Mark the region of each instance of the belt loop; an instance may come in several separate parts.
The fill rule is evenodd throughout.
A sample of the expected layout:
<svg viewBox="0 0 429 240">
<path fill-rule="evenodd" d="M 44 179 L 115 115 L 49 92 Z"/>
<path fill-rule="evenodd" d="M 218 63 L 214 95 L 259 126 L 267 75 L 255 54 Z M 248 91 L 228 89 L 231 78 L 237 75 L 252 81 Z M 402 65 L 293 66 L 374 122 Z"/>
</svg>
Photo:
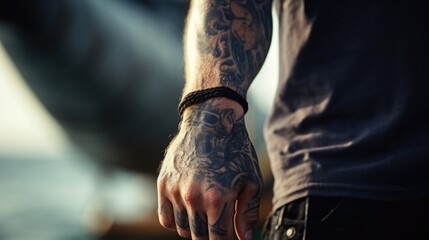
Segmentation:
<svg viewBox="0 0 429 240">
<path fill-rule="evenodd" d="M 287 205 L 285 205 L 281 207 L 278 219 L 278 221 L 275 227 L 275 230 L 278 230 L 281 226 L 283 222 L 284 213 L 286 206 Z"/>
<path fill-rule="evenodd" d="M 310 196 L 306 197 L 305 210 L 305 218 L 304 225 L 303 240 L 306 240 L 306 233 L 308 229 L 307 228 L 308 219 L 309 205 L 310 197 L 308 197 Z"/>
</svg>

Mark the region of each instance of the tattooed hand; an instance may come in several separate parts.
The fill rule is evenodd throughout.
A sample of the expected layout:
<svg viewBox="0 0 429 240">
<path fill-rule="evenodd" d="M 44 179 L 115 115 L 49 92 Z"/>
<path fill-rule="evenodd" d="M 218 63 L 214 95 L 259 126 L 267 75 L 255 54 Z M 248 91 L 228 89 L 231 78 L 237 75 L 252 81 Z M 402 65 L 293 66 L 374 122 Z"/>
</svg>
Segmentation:
<svg viewBox="0 0 429 240">
<path fill-rule="evenodd" d="M 176 229 L 181 236 L 196 239 L 233 239 L 234 230 L 239 239 L 251 239 L 251 229 L 258 219 L 260 194 L 262 189 L 262 182 L 256 155 L 245 128 L 242 109 L 238 103 L 225 98 L 213 98 L 201 104 L 186 109 L 179 133 L 169 146 L 158 179 L 159 218 L 162 225 L 168 228 Z M 195 0 L 192 1 L 185 40 L 186 84 L 184 93 L 212 87 L 225 86 L 244 96 L 253 79 L 263 64 L 269 48 L 272 29 L 271 12 L 272 0 Z"/>
<path fill-rule="evenodd" d="M 251 239 L 251 229 L 258 219 L 259 209 L 259 203 L 262 187 L 262 181 L 256 154 L 250 140 L 242 118 L 235 120 L 236 114 L 233 108 L 219 106 L 219 99 L 213 99 L 203 104 L 187 109 L 178 134 L 171 144 L 166 154 L 158 180 L 159 218 L 162 225 L 168 228 L 176 229 L 182 237 L 191 237 L 195 239 L 233 239 L 234 229 L 239 239 Z"/>
</svg>

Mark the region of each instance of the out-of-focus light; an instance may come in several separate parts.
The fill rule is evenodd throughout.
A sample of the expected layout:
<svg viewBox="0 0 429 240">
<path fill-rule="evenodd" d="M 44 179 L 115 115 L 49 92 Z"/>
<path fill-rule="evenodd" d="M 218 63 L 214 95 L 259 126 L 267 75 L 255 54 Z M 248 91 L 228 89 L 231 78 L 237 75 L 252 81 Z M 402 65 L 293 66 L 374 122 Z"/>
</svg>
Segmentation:
<svg viewBox="0 0 429 240">
<path fill-rule="evenodd" d="M 0 154 L 56 154 L 64 150 L 67 146 L 67 140 L 64 133 L 55 121 L 32 93 L 25 83 L 0 42 Z"/>
</svg>

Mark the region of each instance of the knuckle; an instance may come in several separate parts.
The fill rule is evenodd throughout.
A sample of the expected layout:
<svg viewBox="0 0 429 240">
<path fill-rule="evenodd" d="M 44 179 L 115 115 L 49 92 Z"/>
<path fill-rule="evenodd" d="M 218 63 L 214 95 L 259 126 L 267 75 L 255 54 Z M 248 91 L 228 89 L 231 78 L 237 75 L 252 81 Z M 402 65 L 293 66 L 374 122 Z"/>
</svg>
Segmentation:
<svg viewBox="0 0 429 240">
<path fill-rule="evenodd" d="M 247 196 L 251 196 L 251 197 L 259 199 L 260 198 L 262 194 L 262 190 L 263 188 L 261 184 L 255 183 L 250 183 L 245 186 L 243 193 L 247 195 Z"/>
<path fill-rule="evenodd" d="M 175 186 L 170 189 L 170 193 L 175 202 L 180 202 L 181 198 L 181 192 L 179 186 Z"/>
<path fill-rule="evenodd" d="M 188 188 L 185 192 L 183 198 L 185 203 L 191 206 L 195 206 L 199 201 L 199 195 L 196 190 L 195 190 L 192 188 Z"/>
<path fill-rule="evenodd" d="M 208 204 L 213 207 L 216 208 L 222 207 L 225 203 L 225 195 L 218 191 L 211 191 L 206 194 L 205 199 Z"/>
<path fill-rule="evenodd" d="M 249 192 L 254 193 L 260 193 L 261 191 L 261 185 L 254 183 L 253 184 L 249 184 L 247 187 Z"/>
<path fill-rule="evenodd" d="M 157 185 L 159 190 L 163 190 L 165 188 L 166 184 L 166 179 L 160 175 L 157 179 Z"/>
</svg>

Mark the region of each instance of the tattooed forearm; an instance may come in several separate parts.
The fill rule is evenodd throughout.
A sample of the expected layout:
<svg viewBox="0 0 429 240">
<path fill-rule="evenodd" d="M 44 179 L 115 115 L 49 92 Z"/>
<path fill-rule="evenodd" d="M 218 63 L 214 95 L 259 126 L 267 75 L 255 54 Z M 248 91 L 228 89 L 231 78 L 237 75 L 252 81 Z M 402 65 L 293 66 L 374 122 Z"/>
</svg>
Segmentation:
<svg viewBox="0 0 429 240">
<path fill-rule="evenodd" d="M 198 12 L 201 16 L 188 24 L 188 28 L 196 28 L 196 31 L 188 31 L 188 34 L 195 34 L 194 39 L 188 49 L 193 48 L 187 54 L 187 58 L 196 58 L 200 60 L 196 66 L 187 66 L 188 77 L 196 78 L 196 81 L 201 80 L 208 76 L 218 79 L 218 84 L 232 88 L 244 96 L 251 82 L 261 67 L 268 51 L 271 38 L 272 27 L 271 10 L 271 0 L 217 0 L 215 1 L 208 1 L 204 4 L 197 4 Z M 212 67 L 208 70 L 204 64 L 208 64 Z M 205 71 L 212 71 L 215 73 L 209 74 Z M 196 20 L 203 20 L 202 24 Z M 188 73 L 193 71 L 198 71 L 196 73 Z M 193 36 L 188 36 L 189 40 Z"/>
</svg>

